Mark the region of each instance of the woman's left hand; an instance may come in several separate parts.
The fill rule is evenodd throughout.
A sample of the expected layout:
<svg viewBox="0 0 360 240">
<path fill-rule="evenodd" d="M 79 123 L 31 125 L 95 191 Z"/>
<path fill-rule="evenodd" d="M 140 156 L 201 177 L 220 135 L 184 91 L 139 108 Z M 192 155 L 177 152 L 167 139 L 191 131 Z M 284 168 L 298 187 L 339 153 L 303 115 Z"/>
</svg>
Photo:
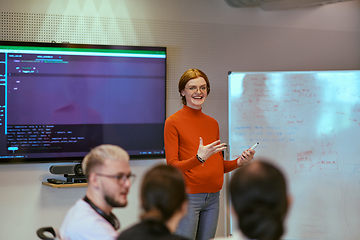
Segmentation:
<svg viewBox="0 0 360 240">
<path fill-rule="evenodd" d="M 245 164 L 249 162 L 254 158 L 255 150 L 254 150 L 250 148 L 246 150 L 242 153 L 242 155 L 237 160 L 237 165 L 240 167 L 244 166 Z"/>
</svg>

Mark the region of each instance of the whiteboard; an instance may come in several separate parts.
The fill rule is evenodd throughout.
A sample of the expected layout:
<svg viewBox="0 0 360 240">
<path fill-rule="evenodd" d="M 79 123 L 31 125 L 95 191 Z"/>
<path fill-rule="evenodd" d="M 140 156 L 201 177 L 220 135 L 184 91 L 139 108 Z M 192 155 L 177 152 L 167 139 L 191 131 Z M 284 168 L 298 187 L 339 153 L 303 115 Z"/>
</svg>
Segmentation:
<svg viewBox="0 0 360 240">
<path fill-rule="evenodd" d="M 299 72 L 229 72 L 229 86 L 229 131 L 230 159 L 240 156 L 243 150 L 251 146 L 256 142 L 261 142 L 256 151 L 256 157 L 264 156 L 273 160 L 280 166 L 287 177 L 289 192 L 293 199 L 287 218 L 285 239 L 360 239 L 360 88 L 360 71 L 321 71 Z M 233 221 L 232 229 L 238 229 Z"/>
</svg>

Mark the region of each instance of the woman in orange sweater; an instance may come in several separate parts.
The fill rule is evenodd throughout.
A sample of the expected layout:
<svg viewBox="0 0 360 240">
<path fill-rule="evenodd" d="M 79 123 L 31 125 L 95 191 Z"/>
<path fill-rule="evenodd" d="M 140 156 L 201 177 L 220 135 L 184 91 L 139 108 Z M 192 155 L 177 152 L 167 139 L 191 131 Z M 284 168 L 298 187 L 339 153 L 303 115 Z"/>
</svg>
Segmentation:
<svg viewBox="0 0 360 240">
<path fill-rule="evenodd" d="M 210 91 L 210 83 L 205 73 L 197 69 L 189 69 L 181 77 L 179 83 L 179 92 L 184 105 L 182 109 L 170 116 L 165 123 L 164 133 L 165 149 L 167 164 L 179 168 L 184 175 L 186 183 L 186 188 L 188 195 L 188 213 L 181 221 L 177 230 L 176 234 L 189 239 L 197 239 L 206 240 L 214 238 L 217 226 L 219 211 L 219 197 L 223 182 L 223 175 L 239 167 L 252 160 L 255 153 L 251 148 L 244 151 L 241 157 L 231 161 L 225 161 L 221 153 L 226 147 L 226 143 L 220 143 L 219 128 L 217 121 L 211 117 L 202 113 L 201 109 L 204 102 Z"/>
</svg>

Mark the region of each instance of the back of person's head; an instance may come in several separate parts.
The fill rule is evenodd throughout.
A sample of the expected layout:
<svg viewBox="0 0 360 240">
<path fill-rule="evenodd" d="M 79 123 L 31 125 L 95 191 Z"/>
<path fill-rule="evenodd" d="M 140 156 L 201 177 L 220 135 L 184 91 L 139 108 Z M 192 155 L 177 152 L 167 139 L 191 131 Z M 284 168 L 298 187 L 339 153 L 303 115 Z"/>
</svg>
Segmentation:
<svg viewBox="0 0 360 240">
<path fill-rule="evenodd" d="M 149 170 L 145 175 L 142 182 L 141 191 L 141 202 L 144 212 L 141 217 L 142 220 L 152 220 L 152 221 L 164 223 L 170 219 L 176 212 L 180 210 L 184 202 L 187 201 L 187 197 L 185 189 L 185 182 L 182 173 L 177 168 L 166 165 L 158 165 Z"/>
<path fill-rule="evenodd" d="M 248 164 L 236 171 L 231 178 L 229 187 L 232 204 L 238 218 L 239 227 L 244 235 L 251 239 L 268 240 L 275 240 L 280 239 L 284 232 L 283 222 L 288 208 L 288 202 L 285 178 L 279 169 L 266 160 L 259 159 Z"/>
<path fill-rule="evenodd" d="M 97 167 L 103 165 L 106 159 L 113 161 L 124 161 L 128 162 L 129 160 L 129 156 L 127 152 L 119 146 L 107 144 L 103 144 L 96 147 L 91 150 L 84 158 L 82 164 L 82 168 L 85 175 L 87 176 L 91 173 L 95 171 Z"/>
</svg>

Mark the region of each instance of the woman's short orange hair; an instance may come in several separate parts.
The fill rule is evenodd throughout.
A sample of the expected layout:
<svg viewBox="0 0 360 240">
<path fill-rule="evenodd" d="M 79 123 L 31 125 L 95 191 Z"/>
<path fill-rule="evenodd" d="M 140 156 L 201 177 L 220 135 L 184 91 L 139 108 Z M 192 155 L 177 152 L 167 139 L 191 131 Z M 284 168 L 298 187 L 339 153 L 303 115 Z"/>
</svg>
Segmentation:
<svg viewBox="0 0 360 240">
<path fill-rule="evenodd" d="M 185 96 L 182 96 L 181 92 L 184 90 L 187 83 L 189 81 L 196 78 L 201 77 L 206 81 L 207 89 L 207 96 L 210 92 L 210 84 L 207 75 L 202 71 L 198 69 L 189 69 L 182 75 L 179 81 L 178 88 L 180 95 L 182 98 L 182 102 L 185 106 L 186 104 L 186 100 Z"/>
</svg>

